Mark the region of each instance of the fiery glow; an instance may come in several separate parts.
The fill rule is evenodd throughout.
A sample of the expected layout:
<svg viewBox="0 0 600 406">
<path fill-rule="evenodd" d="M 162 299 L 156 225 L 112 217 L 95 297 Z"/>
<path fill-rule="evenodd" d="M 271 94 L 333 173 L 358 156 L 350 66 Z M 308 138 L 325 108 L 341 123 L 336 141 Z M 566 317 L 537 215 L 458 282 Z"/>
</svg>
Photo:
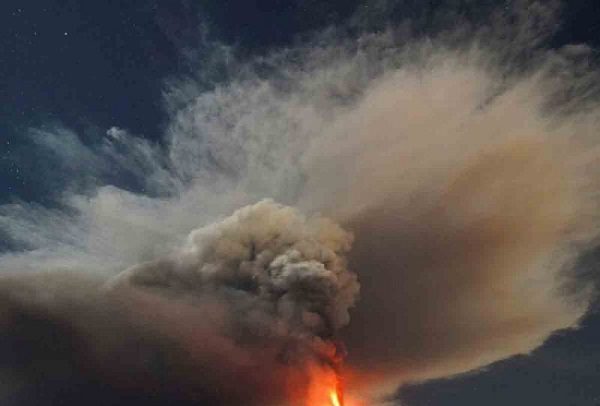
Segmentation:
<svg viewBox="0 0 600 406">
<path fill-rule="evenodd" d="M 331 406 L 342 406 L 340 402 L 337 390 L 331 390 L 330 392 L 330 396 Z"/>
<path fill-rule="evenodd" d="M 305 406 L 342 406 L 337 392 L 338 388 L 338 378 L 334 370 L 327 366 L 314 365 L 314 366 L 310 368 L 310 383 L 305 401 Z"/>
<path fill-rule="evenodd" d="M 303 402 L 304 406 L 357 406 L 359 405 L 346 399 L 343 393 L 343 387 L 341 379 L 333 368 L 328 366 L 313 366 L 310 371 L 311 376 L 311 380 L 305 401 Z"/>
</svg>

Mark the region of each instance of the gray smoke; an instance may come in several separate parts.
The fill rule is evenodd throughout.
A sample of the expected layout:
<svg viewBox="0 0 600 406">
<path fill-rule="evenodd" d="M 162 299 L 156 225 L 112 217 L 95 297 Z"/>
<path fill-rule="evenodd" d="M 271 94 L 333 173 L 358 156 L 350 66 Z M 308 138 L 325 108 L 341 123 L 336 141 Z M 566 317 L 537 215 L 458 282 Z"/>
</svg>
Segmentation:
<svg viewBox="0 0 600 406">
<path fill-rule="evenodd" d="M 132 267 L 108 284 L 112 290 L 124 284 L 147 288 L 174 295 L 208 295 L 235 304 L 241 322 L 266 326 L 253 329 L 267 335 L 287 335 L 331 336 L 350 321 L 348 311 L 355 301 L 359 290 L 355 275 L 347 270 L 344 255 L 350 250 L 351 236 L 331 221 L 320 218 L 307 220 L 293 208 L 281 206 L 268 200 L 236 211 L 232 216 L 218 223 L 193 231 L 183 249 L 172 257 Z M 283 321 L 278 327 L 277 320 Z"/>
<path fill-rule="evenodd" d="M 34 314 L 62 327 L 61 337 L 83 343 L 72 356 L 84 362 L 113 385 L 150 390 L 153 385 L 168 386 L 168 393 L 177 393 L 195 401 L 208 401 L 212 404 L 271 404 L 288 400 L 304 393 L 310 384 L 310 367 L 322 364 L 334 369 L 341 355 L 333 340 L 337 330 L 349 322 L 349 309 L 355 302 L 358 292 L 356 276 L 347 270 L 345 256 L 350 248 L 352 236 L 325 218 L 305 218 L 296 210 L 267 200 L 241 209 L 219 222 L 193 231 L 182 249 L 165 258 L 132 267 L 106 282 L 70 274 L 35 274 L 28 277 L 5 277 L 1 283 L 6 313 L 0 320 L 12 328 L 18 328 L 19 313 Z"/>
</svg>

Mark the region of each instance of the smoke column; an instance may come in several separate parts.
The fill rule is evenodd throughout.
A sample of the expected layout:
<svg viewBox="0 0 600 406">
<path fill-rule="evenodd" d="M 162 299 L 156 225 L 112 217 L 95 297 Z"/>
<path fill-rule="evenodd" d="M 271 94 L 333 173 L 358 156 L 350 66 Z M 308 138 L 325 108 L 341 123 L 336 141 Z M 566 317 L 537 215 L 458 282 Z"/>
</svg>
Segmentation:
<svg viewBox="0 0 600 406">
<path fill-rule="evenodd" d="M 590 285 L 576 275 L 578 255 L 593 246 L 598 230 L 598 73 L 584 65 L 591 51 L 581 44 L 548 51 L 541 46 L 555 20 L 555 7 L 534 2 L 516 4 L 509 25 L 495 13 L 484 28 L 446 29 L 424 39 L 399 27 L 353 36 L 342 30 L 328 30 L 299 45 L 248 60 L 236 60 L 235 51 L 221 44 L 209 44 L 215 66 L 225 65 L 227 78 L 204 85 L 211 72 L 167 81 L 165 101 L 171 119 L 163 148 L 114 126 L 100 144 L 86 145 L 72 131 L 60 127 L 30 130 L 31 150 L 46 151 L 73 179 L 58 192 L 54 208 L 19 201 L 0 207 L 0 226 L 17 248 L 1 255 L 0 351 L 10 355 L 10 348 L 26 348 L 27 354 L 4 362 L 0 395 L 10 405 L 26 404 L 18 391 L 46 375 L 63 376 L 62 387 L 83 376 L 128 396 L 150 396 L 144 402 L 179 399 L 207 404 L 296 404 L 308 388 L 313 365 L 330 365 L 340 357 L 337 339 L 343 339 L 348 355 L 346 363 L 363 395 L 387 393 L 400 384 L 466 372 L 507 357 L 532 351 L 557 330 L 575 328 L 595 295 Z M 138 179 L 147 192 L 140 195 L 105 181 L 112 170 Z M 67 172 L 75 158 L 89 161 L 87 172 Z M 41 377 L 33 369 L 50 371 Z"/>
<path fill-rule="evenodd" d="M 20 325 L 32 322 L 34 330 L 53 330 L 75 342 L 71 349 L 84 365 L 95 370 L 111 384 L 150 392 L 154 386 L 163 387 L 166 393 L 196 402 L 215 404 L 270 404 L 291 400 L 303 404 L 301 397 L 311 385 L 310 370 L 314 368 L 335 368 L 338 350 L 332 340 L 337 330 L 349 322 L 348 308 L 356 301 L 358 286 L 355 275 L 346 269 L 345 253 L 349 250 L 352 237 L 338 226 L 323 218 L 306 219 L 294 209 L 265 201 L 241 209 L 222 221 L 193 231 L 182 248 L 168 257 L 135 266 L 104 282 L 71 274 L 36 274 L 29 278 L 5 277 L 2 283 L 5 313 L 2 318 L 7 333 L 13 329 L 18 341 Z M 52 320 L 52 326 L 35 326 L 35 318 Z"/>
</svg>

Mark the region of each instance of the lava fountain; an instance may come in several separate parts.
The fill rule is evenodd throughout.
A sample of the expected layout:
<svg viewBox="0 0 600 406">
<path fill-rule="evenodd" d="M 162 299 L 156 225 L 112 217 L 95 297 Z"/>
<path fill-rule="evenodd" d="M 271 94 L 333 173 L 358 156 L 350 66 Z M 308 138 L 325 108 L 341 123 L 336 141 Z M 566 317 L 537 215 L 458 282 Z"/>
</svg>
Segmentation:
<svg viewBox="0 0 600 406">
<path fill-rule="evenodd" d="M 342 406 L 341 399 L 340 401 L 340 397 L 337 392 L 337 391 L 332 390 L 331 392 L 330 390 L 330 397 L 331 405 L 334 406 Z"/>
<path fill-rule="evenodd" d="M 306 399 L 303 406 L 365 406 L 355 400 L 349 399 L 344 395 L 344 380 L 337 369 L 329 366 L 315 366 L 311 368 L 311 379 Z"/>
</svg>

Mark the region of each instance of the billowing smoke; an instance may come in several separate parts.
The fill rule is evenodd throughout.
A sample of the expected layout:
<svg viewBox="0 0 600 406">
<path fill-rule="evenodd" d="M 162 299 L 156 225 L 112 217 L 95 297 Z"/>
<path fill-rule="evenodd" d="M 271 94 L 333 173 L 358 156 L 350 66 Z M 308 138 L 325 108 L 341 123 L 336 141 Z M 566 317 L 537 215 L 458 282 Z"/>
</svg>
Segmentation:
<svg viewBox="0 0 600 406">
<path fill-rule="evenodd" d="M 114 127 L 100 144 L 86 145 L 64 128 L 31 131 L 32 148 L 46 151 L 62 170 L 52 182 L 60 183 L 65 173 L 74 179 L 56 194 L 53 208 L 20 202 L 0 207 L 0 224 L 14 246 L 0 257 L 0 266 L 9 273 L 1 285 L 3 342 L 31 344 L 31 338 L 43 330 L 60 357 L 40 356 L 55 350 L 41 346 L 26 358 L 54 360 L 43 367 L 61 371 L 66 382 L 81 375 L 131 393 L 153 393 L 211 404 L 285 404 L 301 398 L 309 383 L 313 363 L 333 366 L 346 351 L 335 343 L 342 338 L 347 351 L 347 368 L 365 392 L 388 390 L 401 383 L 466 372 L 507 357 L 532 351 L 558 330 L 577 327 L 595 293 L 577 274 L 578 255 L 592 247 L 600 225 L 597 218 L 599 109 L 597 75 L 586 63 L 592 50 L 580 44 L 546 51 L 542 45 L 555 8 L 524 1 L 504 20 L 495 15 L 483 29 L 467 26 L 425 38 L 411 35 L 404 26 L 356 37 L 332 29 L 298 46 L 239 62 L 233 50 L 215 44 L 213 57 L 229 76 L 206 86 L 208 72 L 167 82 L 166 103 L 171 119 L 163 148 Z M 16 361 L 1 369 L 20 388 L 33 379 L 27 363 Z M 110 178 L 112 172 L 135 179 L 145 193 L 127 191 Z M 88 172 L 70 171 L 74 158 L 89 161 Z"/>
<path fill-rule="evenodd" d="M 217 297 L 238 307 L 236 315 L 240 317 L 240 325 L 247 323 L 247 328 L 263 335 L 330 337 L 341 327 L 349 323 L 349 309 L 355 302 L 358 292 L 358 285 L 355 275 L 347 270 L 344 255 L 349 251 L 352 237 L 333 222 L 320 218 L 307 220 L 292 208 L 278 205 L 270 201 L 263 201 L 239 210 L 221 222 L 193 231 L 183 249 L 173 257 L 132 267 L 109 283 L 109 289 L 117 289 L 124 284 L 164 291 L 178 297 L 186 294 Z M 256 322 L 260 327 L 251 327 Z M 279 326 L 277 320 L 284 321 Z"/>
<path fill-rule="evenodd" d="M 307 220 L 294 209 L 278 205 L 269 200 L 239 210 L 221 222 L 193 231 L 183 249 L 171 257 L 132 267 L 108 283 L 106 288 L 110 292 L 139 288 L 177 301 L 187 299 L 201 302 L 200 309 L 210 302 L 223 310 L 221 333 L 240 348 L 236 351 L 246 353 L 247 362 L 253 359 L 253 353 L 265 348 L 284 365 L 301 369 L 314 363 L 329 363 L 333 369 L 341 348 L 336 348 L 333 340 L 337 331 L 349 322 L 349 310 L 356 300 L 359 289 L 355 274 L 347 271 L 345 255 L 350 247 L 351 235 L 329 220 L 319 218 Z M 263 360 L 252 364 L 258 368 L 265 368 Z M 268 367 L 265 375 L 276 368 Z M 269 364 L 274 365 L 277 359 L 271 359 Z"/>
<path fill-rule="evenodd" d="M 165 258 L 134 266 L 106 282 L 70 274 L 35 274 L 29 277 L 5 277 L 2 282 L 5 315 L 0 318 L 5 331 L 21 340 L 19 329 L 28 323 L 33 325 L 31 333 L 51 332 L 73 342 L 69 356 L 100 374 L 112 385 L 128 390 L 151 391 L 159 387 L 172 397 L 212 404 L 273 404 L 293 400 L 300 402 L 311 386 L 311 369 L 318 367 L 334 370 L 343 353 L 334 340 L 337 330 L 349 322 L 349 309 L 355 302 L 359 290 L 355 275 L 347 270 L 345 257 L 352 240 L 351 235 L 329 220 L 321 218 L 306 219 L 294 209 L 267 200 L 241 209 L 219 222 L 193 231 L 182 249 Z"/>
</svg>

